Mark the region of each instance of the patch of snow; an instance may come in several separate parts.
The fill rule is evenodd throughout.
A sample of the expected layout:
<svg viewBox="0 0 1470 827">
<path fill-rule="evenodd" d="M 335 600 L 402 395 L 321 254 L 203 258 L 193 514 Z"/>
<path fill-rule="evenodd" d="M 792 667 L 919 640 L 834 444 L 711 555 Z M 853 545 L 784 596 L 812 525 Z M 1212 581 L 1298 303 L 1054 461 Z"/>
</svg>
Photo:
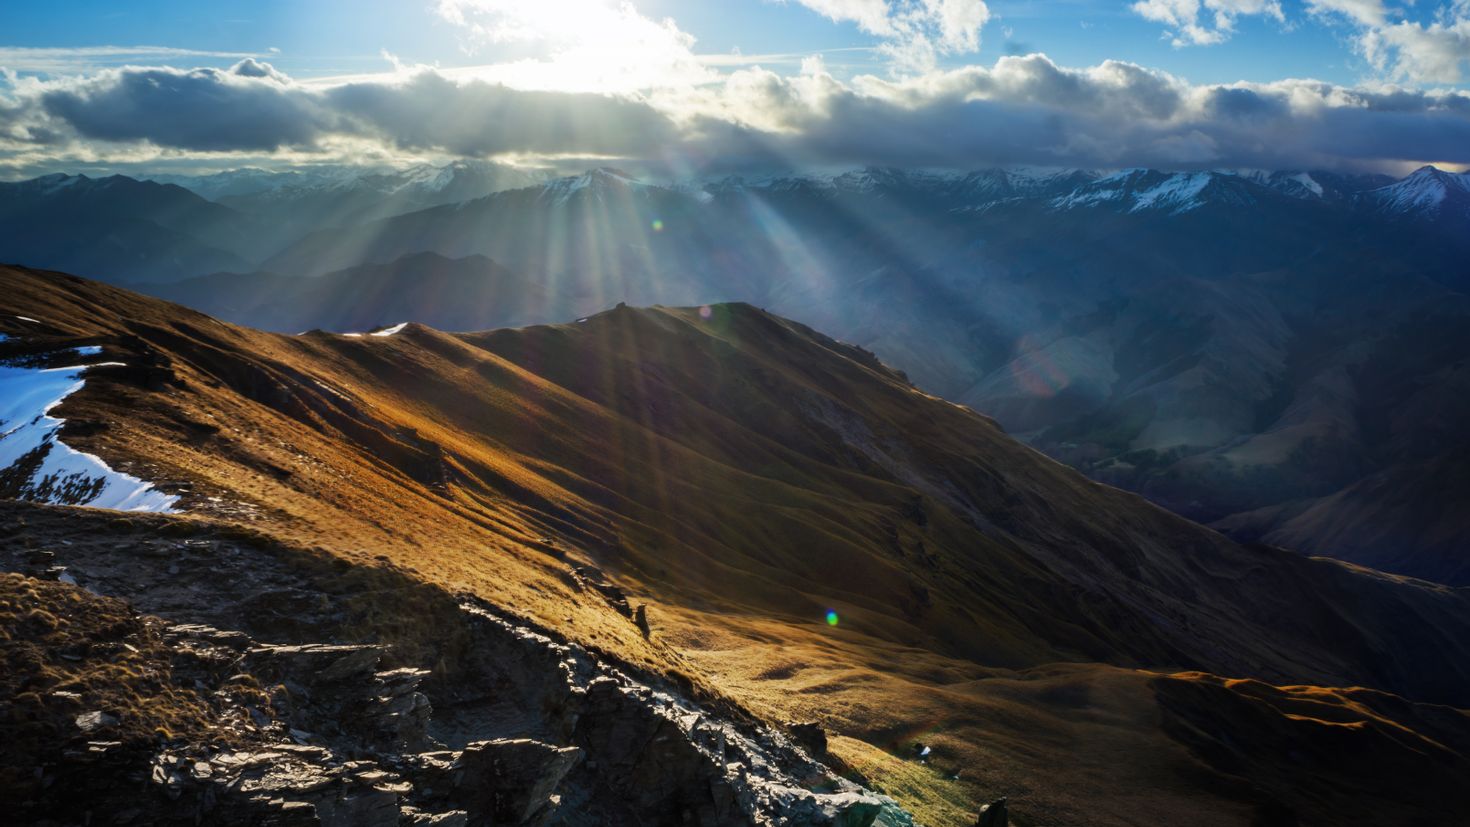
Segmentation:
<svg viewBox="0 0 1470 827">
<path fill-rule="evenodd" d="M 1299 183 L 1309 191 L 1320 198 L 1324 193 L 1322 186 L 1308 173 L 1302 172 L 1289 176 L 1290 179 Z"/>
<path fill-rule="evenodd" d="M 35 319 L 23 316 L 18 316 L 18 315 L 13 318 L 26 322 L 39 324 L 40 322 Z"/>
<path fill-rule="evenodd" d="M 342 336 L 354 338 L 360 338 L 363 334 L 359 332 L 350 332 L 341 334 Z"/>
<path fill-rule="evenodd" d="M 585 192 L 584 197 L 591 197 L 600 200 L 606 191 L 624 191 L 641 192 L 653 189 L 651 185 L 644 183 L 617 170 L 609 168 L 598 168 L 579 175 L 555 179 L 541 186 L 541 198 L 546 198 L 556 205 L 564 205 L 579 193 Z"/>
<path fill-rule="evenodd" d="M 1148 209 L 1173 207 L 1177 213 L 1199 206 L 1199 196 L 1212 179 L 1211 173 L 1188 173 L 1171 175 L 1155 186 L 1137 193 L 1134 198 L 1134 203 L 1130 211 L 1137 212 Z"/>
<path fill-rule="evenodd" d="M 400 332 L 407 326 L 408 322 L 402 322 L 393 326 L 373 332 L 369 335 L 377 337 L 384 337 L 391 336 Z"/>
<path fill-rule="evenodd" d="M 136 477 L 111 469 L 98 457 L 73 449 L 60 441 L 59 432 L 65 421 L 48 413 L 85 384 L 83 375 L 89 365 L 44 369 L 0 365 L 0 469 L 11 469 L 23 461 L 32 467 L 28 478 L 20 486 L 21 498 L 33 501 L 133 511 L 172 512 L 178 497 L 161 492 Z"/>
<path fill-rule="evenodd" d="M 1050 202 L 1052 208 L 1061 210 L 1114 204 L 1127 212 L 1164 211 L 1177 215 L 1199 208 L 1206 203 L 1204 191 L 1221 173 L 1209 172 L 1165 173 L 1144 169 L 1125 169 L 1100 178 Z"/>
<path fill-rule="evenodd" d="M 319 380 L 314 380 L 315 384 L 324 390 L 345 401 L 352 402 L 351 398 L 341 391 Z"/>
</svg>

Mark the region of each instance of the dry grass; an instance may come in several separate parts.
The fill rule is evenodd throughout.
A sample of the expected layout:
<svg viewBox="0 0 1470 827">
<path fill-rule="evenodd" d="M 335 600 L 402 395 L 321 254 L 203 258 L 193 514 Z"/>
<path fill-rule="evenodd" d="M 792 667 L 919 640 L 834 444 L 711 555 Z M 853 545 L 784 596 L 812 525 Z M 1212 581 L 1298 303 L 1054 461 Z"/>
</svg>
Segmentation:
<svg viewBox="0 0 1470 827">
<path fill-rule="evenodd" d="M 165 357 L 178 380 L 159 392 L 123 376 L 93 378 L 58 411 L 70 420 L 102 424 L 72 441 L 145 479 L 188 481 L 187 508 L 292 544 L 321 547 L 325 565 L 346 565 L 364 632 L 431 651 L 436 618 L 412 618 L 411 593 L 378 594 L 377 572 L 400 573 L 454 593 L 468 593 L 584 644 L 713 694 L 713 687 L 767 717 L 819 719 L 841 735 L 851 761 L 904 776 L 894 791 L 940 824 L 959 824 L 982 801 L 1009 794 L 1020 818 L 1040 823 L 1133 824 L 1144 811 L 1167 823 L 1245 824 L 1251 806 L 1166 733 L 1149 677 L 1128 667 L 1197 663 L 1230 675 L 1268 669 L 1318 683 L 1349 684 L 1391 674 L 1408 690 L 1442 698 L 1463 691 L 1470 668 L 1470 616 L 1463 597 L 1271 551 L 1244 549 L 1130 496 L 1095 485 L 1009 440 L 986 418 L 919 393 L 862 354 L 748 307 L 721 307 L 710 322 L 685 310 L 611 311 L 583 324 L 454 336 L 413 326 L 393 337 L 280 336 L 250 331 L 102 285 L 0 267 L 0 283 L 16 312 L 43 320 L 57 335 L 97 339 L 121 362 Z M 596 564 L 650 609 L 651 639 L 569 573 L 575 564 Z M 916 770 L 895 757 L 917 736 L 936 747 L 931 768 Z M 820 621 L 829 608 L 843 619 L 834 631 Z"/>
</svg>

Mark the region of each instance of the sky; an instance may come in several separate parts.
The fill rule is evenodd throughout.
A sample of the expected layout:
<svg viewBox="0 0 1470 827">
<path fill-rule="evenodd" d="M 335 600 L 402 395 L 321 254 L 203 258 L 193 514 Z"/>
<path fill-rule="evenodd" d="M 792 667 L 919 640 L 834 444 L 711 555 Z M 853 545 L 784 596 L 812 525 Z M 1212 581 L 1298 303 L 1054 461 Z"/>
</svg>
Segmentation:
<svg viewBox="0 0 1470 827">
<path fill-rule="evenodd" d="M 401 164 L 475 158 L 559 169 L 606 163 L 666 176 L 877 164 L 968 169 L 1000 165 L 1303 168 L 1403 171 L 1428 162 L 1458 170 L 1470 161 L 1470 0 L 618 0 L 317 0 L 54 2 L 0 5 L 0 178 L 65 171 L 210 170 L 334 163 Z"/>
</svg>

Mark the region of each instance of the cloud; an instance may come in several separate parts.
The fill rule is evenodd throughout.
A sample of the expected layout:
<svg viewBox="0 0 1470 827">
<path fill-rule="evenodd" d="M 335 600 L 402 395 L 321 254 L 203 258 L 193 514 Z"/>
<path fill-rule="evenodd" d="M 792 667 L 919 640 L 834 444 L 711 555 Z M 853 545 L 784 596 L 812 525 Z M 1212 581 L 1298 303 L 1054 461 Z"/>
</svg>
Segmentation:
<svg viewBox="0 0 1470 827">
<path fill-rule="evenodd" d="M 752 66 L 729 72 L 717 83 L 638 96 L 526 90 L 422 67 L 329 85 L 303 84 L 258 60 L 243 60 L 228 70 L 125 67 L 78 78 L 23 79 L 0 92 L 0 158 L 34 167 L 37 156 L 87 158 L 246 154 L 305 154 L 329 161 L 346 146 L 387 157 L 611 157 L 651 170 L 707 171 L 875 164 L 969 168 L 1014 163 L 1099 167 L 1117 166 L 1319 168 L 1381 166 L 1409 161 L 1470 162 L 1470 94 L 1451 90 L 1418 90 L 1386 85 L 1355 89 L 1303 79 L 1262 84 L 1194 85 L 1159 71 L 1120 61 L 1072 69 L 1037 54 L 1001 57 L 992 64 L 889 78 L 865 76 L 839 81 L 815 58 L 791 76 Z"/>
<path fill-rule="evenodd" d="M 1234 32 L 1236 19 L 1247 16 L 1262 16 L 1286 22 L 1278 0 L 1138 0 L 1130 6 L 1134 12 L 1147 19 L 1162 23 L 1170 30 L 1173 46 L 1208 45 L 1223 42 Z"/>
<path fill-rule="evenodd" d="M 21 73 L 59 74 L 74 73 L 133 62 L 152 61 L 164 61 L 189 58 L 213 58 L 233 60 L 263 56 L 255 53 L 210 51 L 157 46 L 108 46 L 87 47 L 18 47 L 0 46 L 0 68 Z"/>
<path fill-rule="evenodd" d="M 68 127 L 80 137 L 112 142 L 145 141 L 163 147 L 201 151 L 262 150 L 311 145 L 320 134 L 336 129 L 334 114 L 320 105 L 320 101 L 266 64 L 247 58 L 228 70 L 206 68 L 183 70 L 165 67 L 113 69 L 82 79 L 30 85 L 31 114 L 53 128 Z"/>
<path fill-rule="evenodd" d="M 441 18 L 461 30 L 465 52 L 475 53 L 487 45 L 534 46 L 545 55 L 493 66 L 486 77 L 523 88 L 597 92 L 626 92 L 664 86 L 680 87 L 705 82 L 713 77 L 693 51 L 695 37 L 679 29 L 672 19 L 655 20 L 641 15 L 631 3 L 601 0 L 438 0 L 435 10 Z"/>
<path fill-rule="evenodd" d="M 1356 48 L 1371 65 L 1395 79 L 1437 83 L 1459 83 L 1463 77 L 1463 66 L 1470 62 L 1470 0 L 1456 0 L 1436 7 L 1429 20 L 1409 20 L 1405 9 L 1388 7 L 1380 0 L 1307 0 L 1309 10 L 1317 16 L 1342 22 L 1356 28 Z"/>
<path fill-rule="evenodd" d="M 1459 83 L 1464 77 L 1464 66 L 1470 62 L 1470 0 L 1450 0 L 1436 4 L 1402 0 L 1397 5 L 1382 0 L 1304 0 L 1304 7 L 1310 17 L 1330 25 L 1350 28 L 1355 49 L 1382 77 L 1404 81 L 1436 83 Z M 1239 18 L 1262 17 L 1288 24 L 1279 0 L 1135 0 L 1130 7 L 1135 14 L 1164 25 L 1174 47 L 1218 44 L 1230 39 Z M 1420 19 L 1410 19 L 1416 11 Z"/>
<path fill-rule="evenodd" d="M 1165 167 L 1364 168 L 1405 161 L 1470 162 L 1470 94 L 1450 91 L 1429 92 L 1396 88 L 1353 89 L 1312 81 L 1196 86 L 1159 72 L 1115 60 L 1084 69 L 1060 67 L 1042 55 L 1000 58 L 992 67 L 969 67 L 896 81 L 867 77 L 846 86 L 826 76 L 787 78 L 746 69 L 753 77 L 729 84 L 760 91 L 742 100 L 763 114 L 780 113 L 764 132 L 751 126 L 711 131 L 706 156 L 729 161 L 783 159 L 793 164 L 933 166 L 964 168 L 1015 163 L 1102 167 L 1145 166 Z M 725 122 L 758 124 L 758 116 L 731 113 Z"/>
<path fill-rule="evenodd" d="M 463 156 L 484 156 L 507 153 L 570 154 L 633 156 L 676 139 L 674 124 L 667 116 L 635 98 L 599 94 L 521 90 L 479 80 L 457 82 L 429 69 L 413 70 L 403 82 L 359 82 L 331 88 L 321 93 L 321 104 L 341 118 L 353 135 L 375 137 L 402 149 L 440 151 Z"/>
<path fill-rule="evenodd" d="M 941 55 L 965 54 L 979 51 L 981 30 L 990 18 L 989 8 L 983 0 L 796 0 L 802 5 L 836 22 L 851 22 L 867 33 L 884 38 L 879 50 L 890 58 L 894 69 L 901 72 L 923 72 L 932 69 Z"/>
</svg>

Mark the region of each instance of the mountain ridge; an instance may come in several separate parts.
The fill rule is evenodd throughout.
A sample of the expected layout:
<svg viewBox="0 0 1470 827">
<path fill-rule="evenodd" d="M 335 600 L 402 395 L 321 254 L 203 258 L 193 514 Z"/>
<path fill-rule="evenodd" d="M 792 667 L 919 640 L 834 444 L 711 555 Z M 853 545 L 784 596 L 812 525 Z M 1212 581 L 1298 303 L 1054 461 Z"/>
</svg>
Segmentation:
<svg viewBox="0 0 1470 827">
<path fill-rule="evenodd" d="M 184 511 L 320 547 L 350 566 L 389 564 L 516 613 L 660 673 L 676 670 L 719 684 L 764 716 L 817 715 L 836 731 L 842 760 L 889 769 L 916 730 L 946 766 L 987 768 L 959 783 L 931 773 L 915 777 L 916 790 L 976 800 L 1028 786 L 1012 805 L 1069 821 L 1090 810 L 1095 823 L 1128 823 L 1126 812 L 1099 802 L 1109 784 L 1141 784 L 1160 811 L 1182 816 L 1215 801 L 1219 824 L 1244 823 L 1261 807 L 1287 808 L 1308 823 L 1364 806 L 1385 813 L 1393 792 L 1377 787 L 1345 795 L 1341 810 L 1315 811 L 1288 791 L 1214 788 L 1183 780 L 1192 761 L 1219 774 L 1229 759 L 1157 731 L 1156 692 L 1140 668 L 1174 674 L 1189 666 L 1286 685 L 1377 686 L 1417 701 L 1466 703 L 1470 603 L 1466 593 L 1261 546 L 1241 546 L 1131 495 L 1099 485 L 1007 438 L 988 418 L 923 393 L 867 352 L 746 305 L 611 310 L 565 324 L 452 335 L 411 323 L 384 337 L 262 334 L 97 283 L 10 268 L 4 286 L 21 314 L 41 320 L 39 330 L 0 319 L 12 348 L 94 341 L 111 360 L 165 366 L 172 376 L 155 391 L 126 375 L 94 377 L 60 407 L 70 441 L 179 495 Z M 1064 783 L 1040 783 L 1041 759 L 1021 747 L 1027 737 L 1064 738 L 1086 716 L 1074 693 L 1129 712 L 1105 728 L 1169 763 L 1170 771 L 1087 758 L 1058 771 Z M 621 612 L 612 593 L 646 607 L 651 639 Z M 1189 693 L 1172 701 L 1181 719 L 1208 723 Z M 592 566 L 619 591 L 589 586 Z M 1036 712 L 1008 724 L 1020 697 Z"/>
</svg>

